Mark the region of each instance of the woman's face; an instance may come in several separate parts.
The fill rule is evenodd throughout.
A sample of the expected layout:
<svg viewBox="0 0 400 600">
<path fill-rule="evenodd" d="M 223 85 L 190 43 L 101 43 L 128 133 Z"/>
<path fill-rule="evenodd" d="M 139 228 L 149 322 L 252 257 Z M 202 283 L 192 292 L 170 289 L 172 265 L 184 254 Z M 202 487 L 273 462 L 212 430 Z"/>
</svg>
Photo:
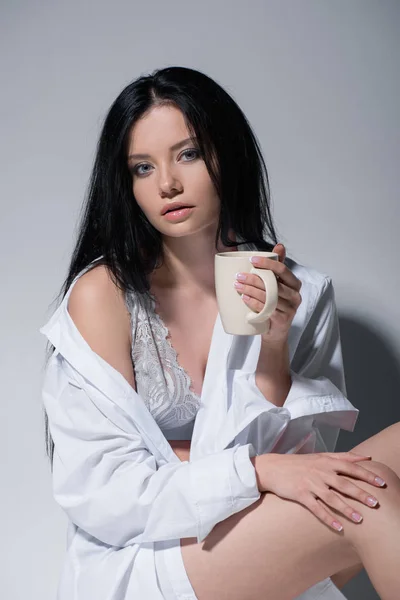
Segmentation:
<svg viewBox="0 0 400 600">
<path fill-rule="evenodd" d="M 136 123 L 130 133 L 128 148 L 128 166 L 131 173 L 134 197 L 149 221 L 156 229 L 166 236 L 179 237 L 194 233 L 217 223 L 219 214 L 220 202 L 206 167 L 194 143 L 189 139 L 190 135 L 180 110 L 172 106 L 155 106 Z M 193 207 L 187 214 L 172 220 L 162 214 L 165 204 L 177 202 Z M 137 157 L 138 153 L 147 156 Z"/>
</svg>

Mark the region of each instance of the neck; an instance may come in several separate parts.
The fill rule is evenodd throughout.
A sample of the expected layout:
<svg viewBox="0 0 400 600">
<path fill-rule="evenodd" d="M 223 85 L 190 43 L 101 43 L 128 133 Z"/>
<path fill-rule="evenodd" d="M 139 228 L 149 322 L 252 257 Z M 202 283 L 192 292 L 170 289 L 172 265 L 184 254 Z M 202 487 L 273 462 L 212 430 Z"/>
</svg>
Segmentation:
<svg viewBox="0 0 400 600">
<path fill-rule="evenodd" d="M 182 291 L 190 291 L 211 293 L 215 292 L 214 271 L 214 257 L 217 252 L 236 251 L 237 247 L 225 247 L 219 239 L 218 249 L 215 249 L 215 228 L 213 227 L 188 236 L 180 237 L 163 237 L 163 265 L 153 273 L 151 277 L 152 283 L 157 287 L 174 289 Z M 231 238 L 236 239 L 231 233 Z"/>
</svg>

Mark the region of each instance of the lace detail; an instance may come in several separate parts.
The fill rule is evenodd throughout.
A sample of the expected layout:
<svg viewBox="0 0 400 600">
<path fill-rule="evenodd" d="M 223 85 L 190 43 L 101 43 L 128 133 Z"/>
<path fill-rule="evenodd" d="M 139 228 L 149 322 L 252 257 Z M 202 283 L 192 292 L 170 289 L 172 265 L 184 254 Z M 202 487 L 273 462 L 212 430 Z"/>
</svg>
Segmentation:
<svg viewBox="0 0 400 600">
<path fill-rule="evenodd" d="M 127 295 L 127 304 L 131 314 L 132 330 L 132 347 L 131 351 L 135 374 L 137 390 L 160 427 L 164 429 L 170 429 L 182 426 L 194 420 L 200 404 L 200 396 L 191 390 L 191 380 L 187 372 L 179 365 L 177 353 L 171 344 L 169 331 L 155 309 L 157 301 L 153 295 L 149 298 L 143 294 L 136 293 Z"/>
</svg>

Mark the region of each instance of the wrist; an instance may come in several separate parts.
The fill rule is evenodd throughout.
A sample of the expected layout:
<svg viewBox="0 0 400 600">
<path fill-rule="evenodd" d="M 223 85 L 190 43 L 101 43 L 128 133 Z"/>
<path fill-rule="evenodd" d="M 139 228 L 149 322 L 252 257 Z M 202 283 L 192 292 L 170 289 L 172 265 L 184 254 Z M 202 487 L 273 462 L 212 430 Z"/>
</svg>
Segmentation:
<svg viewBox="0 0 400 600">
<path fill-rule="evenodd" d="M 279 339 L 271 339 L 261 336 L 260 358 L 264 356 L 269 358 L 274 357 L 279 357 L 283 359 L 289 358 L 289 343 L 287 337 Z"/>
<path fill-rule="evenodd" d="M 262 342 L 260 353 L 255 374 L 255 383 L 266 399 L 277 406 L 283 406 L 291 388 L 292 383 L 288 343 L 287 340 L 278 342 Z"/>
<path fill-rule="evenodd" d="M 266 453 L 268 454 L 263 454 L 252 457 L 250 459 L 255 469 L 255 472 L 258 490 L 261 492 L 267 492 L 271 490 L 269 486 L 272 479 L 272 474 L 274 465 L 278 459 L 277 457 L 282 456 L 276 453 Z"/>
<path fill-rule="evenodd" d="M 284 334 L 279 337 L 272 337 L 270 333 L 261 334 L 261 342 L 263 347 L 268 348 L 274 349 L 274 351 L 284 351 L 288 346 L 288 333 Z"/>
</svg>

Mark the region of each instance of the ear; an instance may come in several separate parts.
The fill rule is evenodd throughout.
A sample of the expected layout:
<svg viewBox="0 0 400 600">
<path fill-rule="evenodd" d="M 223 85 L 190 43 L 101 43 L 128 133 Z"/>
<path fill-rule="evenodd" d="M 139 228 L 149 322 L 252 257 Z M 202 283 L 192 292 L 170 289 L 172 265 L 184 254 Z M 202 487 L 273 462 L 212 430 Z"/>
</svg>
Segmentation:
<svg viewBox="0 0 400 600">
<path fill-rule="evenodd" d="M 284 245 L 280 243 L 273 248 L 273 252 L 278 254 L 279 256 L 279 261 L 283 263 L 286 257 L 286 250 Z"/>
</svg>

